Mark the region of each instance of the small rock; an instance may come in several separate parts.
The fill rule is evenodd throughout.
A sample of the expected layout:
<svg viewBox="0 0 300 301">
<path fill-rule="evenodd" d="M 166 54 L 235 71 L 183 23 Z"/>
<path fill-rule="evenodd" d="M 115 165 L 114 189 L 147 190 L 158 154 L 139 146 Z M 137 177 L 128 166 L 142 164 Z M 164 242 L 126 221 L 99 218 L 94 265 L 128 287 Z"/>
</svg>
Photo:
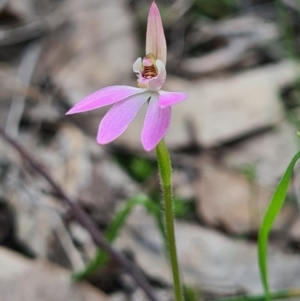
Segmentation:
<svg viewBox="0 0 300 301">
<path fill-rule="evenodd" d="M 14 14 L 19 18 L 23 20 L 23 21 L 28 19 L 33 18 L 34 14 L 34 5 L 33 0 L 9 0 L 6 6 L 6 7 L 10 12 Z"/>
<path fill-rule="evenodd" d="M 79 128 L 74 125 L 69 123 L 64 123 L 57 131 L 56 135 L 50 141 L 50 143 L 45 142 L 35 141 L 36 137 L 32 136 L 26 139 L 26 149 L 31 149 L 35 154 L 37 160 L 43 163 L 56 182 L 61 186 L 68 195 L 74 198 L 78 196 L 79 192 L 87 186 L 90 180 L 90 176 L 92 168 L 90 160 L 88 144 L 87 140 L 89 140 Z M 46 190 L 49 190 L 48 182 L 44 184 Z"/>
<path fill-rule="evenodd" d="M 292 226 L 290 232 L 290 238 L 295 241 L 298 242 L 300 242 L 300 220 L 298 219 L 297 219 Z"/>
<path fill-rule="evenodd" d="M 226 148 L 223 157 L 223 162 L 229 167 L 241 170 L 247 165 L 253 167 L 255 171 L 255 179 L 257 183 L 265 187 L 271 188 L 273 190 L 276 186 L 288 165 L 288 164 L 299 148 L 298 138 L 295 133 L 295 128 L 286 122 L 281 122 L 274 128 L 266 132 L 259 134 L 230 146 L 227 150 Z"/>
<path fill-rule="evenodd" d="M 271 199 L 273 192 L 260 186 L 255 180 L 250 180 L 244 175 L 200 160 L 199 166 L 200 172 L 200 176 L 198 180 L 194 182 L 194 187 L 196 195 L 197 216 L 211 227 L 220 228 L 234 235 L 241 235 L 249 233 L 256 233 L 259 228 L 267 207 Z M 294 215 L 297 206 L 290 204 L 286 204 L 282 209 L 272 229 L 275 231 L 285 231 Z"/>
<path fill-rule="evenodd" d="M 193 180 L 194 182 L 196 176 L 192 170 L 190 169 L 185 169 L 187 170 L 182 169 L 178 169 L 174 168 L 173 171 L 172 177 L 174 193 L 175 195 L 187 200 L 190 200 L 195 198 L 195 192 L 193 188 Z"/>
<path fill-rule="evenodd" d="M 194 47 L 199 44 L 216 39 L 220 40 L 223 39 L 225 46 L 212 51 L 205 55 L 198 57 L 192 57 L 183 59 L 180 67 L 187 73 L 202 75 L 228 69 L 240 64 L 244 64 L 251 55 L 251 65 L 257 65 L 261 58 L 261 50 L 271 43 L 279 39 L 280 32 L 278 26 L 273 22 L 268 22 L 267 20 L 251 15 L 244 15 L 217 22 L 206 22 L 209 24 L 200 21 L 197 25 L 193 33 L 188 37 L 188 41 L 193 44 Z"/>
<path fill-rule="evenodd" d="M 112 300 L 102 292 L 85 283 L 77 283 L 75 284 L 71 282 L 71 276 L 70 272 L 43 260 L 35 261 L 29 260 L 11 251 L 4 248 L 0 248 L 0 289 L 1 301 L 42 301 L 64 301 L 68 300 L 77 301 L 107 301 Z"/>
<path fill-rule="evenodd" d="M 257 231 L 260 225 L 262 215 L 271 197 L 272 193 L 269 191 L 260 187 L 255 183 L 250 183 L 246 177 L 240 174 L 233 172 L 208 164 L 201 162 L 200 166 L 201 174 L 199 180 L 195 182 L 195 188 L 197 196 L 196 206 L 198 216 L 202 219 L 204 219 L 206 223 L 212 227 L 219 227 L 225 229 L 230 233 L 239 234 L 247 233 L 251 231 Z"/>
</svg>

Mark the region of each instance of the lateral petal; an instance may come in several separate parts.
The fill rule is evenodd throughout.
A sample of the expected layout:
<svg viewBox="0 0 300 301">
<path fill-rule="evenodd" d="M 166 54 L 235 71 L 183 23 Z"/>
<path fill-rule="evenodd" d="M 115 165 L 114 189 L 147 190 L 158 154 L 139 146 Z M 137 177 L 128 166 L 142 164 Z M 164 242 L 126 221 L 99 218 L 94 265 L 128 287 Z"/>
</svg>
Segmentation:
<svg viewBox="0 0 300 301">
<path fill-rule="evenodd" d="M 145 103 L 151 96 L 151 92 L 143 92 L 145 93 L 138 94 L 119 102 L 114 104 L 102 120 L 99 126 L 97 138 L 97 142 L 100 144 L 106 144 L 112 141 L 121 135 L 126 129 L 130 123 L 134 118 L 138 112 Z"/>
<path fill-rule="evenodd" d="M 181 92 L 170 92 L 161 90 L 159 91 L 158 102 L 160 107 L 163 108 L 173 105 L 185 100 L 187 97 L 187 93 Z"/>
<path fill-rule="evenodd" d="M 166 134 L 170 124 L 171 118 L 171 107 L 161 108 L 158 104 L 158 97 L 157 93 L 152 95 L 148 108 L 141 137 L 142 142 L 143 146 L 146 151 L 150 151 L 155 148 L 155 147 Z"/>
<path fill-rule="evenodd" d="M 131 96 L 142 93 L 146 91 L 146 89 L 137 88 L 123 85 L 117 86 L 111 86 L 101 89 L 86 97 L 79 102 L 72 108 L 66 113 L 67 115 L 77 113 L 88 111 L 112 104 L 123 100 Z"/>
<path fill-rule="evenodd" d="M 139 74 L 141 73 L 142 61 L 141 57 L 140 57 L 134 62 L 133 66 L 133 70 L 134 72 Z"/>
</svg>

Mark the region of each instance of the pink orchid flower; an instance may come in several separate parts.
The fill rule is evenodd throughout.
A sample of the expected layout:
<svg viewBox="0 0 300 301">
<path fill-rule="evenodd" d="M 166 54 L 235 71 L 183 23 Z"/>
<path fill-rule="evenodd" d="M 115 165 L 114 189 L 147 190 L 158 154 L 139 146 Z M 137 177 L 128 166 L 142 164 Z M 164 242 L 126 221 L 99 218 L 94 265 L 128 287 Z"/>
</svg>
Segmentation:
<svg viewBox="0 0 300 301">
<path fill-rule="evenodd" d="M 146 56 L 143 58 L 138 58 L 133 65 L 133 70 L 137 75 L 139 88 L 121 85 L 107 87 L 99 90 L 86 97 L 69 110 L 66 114 L 71 114 L 89 111 L 94 109 L 113 104 L 100 123 L 97 138 L 98 144 L 106 144 L 114 140 L 123 133 L 145 103 L 149 103 L 142 132 L 141 139 L 144 149 L 147 151 L 154 149 L 167 132 L 171 121 L 171 105 L 178 103 L 186 99 L 187 94 L 179 92 L 169 92 L 161 90 L 166 78 L 166 42 L 160 14 L 157 5 L 153 2 L 149 12 L 147 25 L 146 44 Z"/>
</svg>

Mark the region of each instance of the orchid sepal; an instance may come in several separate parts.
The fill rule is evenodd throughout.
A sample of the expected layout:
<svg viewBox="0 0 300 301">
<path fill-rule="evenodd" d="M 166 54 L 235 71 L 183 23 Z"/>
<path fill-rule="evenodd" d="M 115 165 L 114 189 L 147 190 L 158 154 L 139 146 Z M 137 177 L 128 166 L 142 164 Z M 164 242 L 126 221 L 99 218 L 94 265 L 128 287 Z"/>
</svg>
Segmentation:
<svg viewBox="0 0 300 301">
<path fill-rule="evenodd" d="M 167 53 L 167 48 L 165 36 L 162 22 L 160 13 L 158 8 L 154 0 L 149 11 L 147 23 L 146 44 L 146 54 L 150 53 L 154 54 L 156 58 L 162 61 L 164 65 L 166 65 Z"/>
</svg>

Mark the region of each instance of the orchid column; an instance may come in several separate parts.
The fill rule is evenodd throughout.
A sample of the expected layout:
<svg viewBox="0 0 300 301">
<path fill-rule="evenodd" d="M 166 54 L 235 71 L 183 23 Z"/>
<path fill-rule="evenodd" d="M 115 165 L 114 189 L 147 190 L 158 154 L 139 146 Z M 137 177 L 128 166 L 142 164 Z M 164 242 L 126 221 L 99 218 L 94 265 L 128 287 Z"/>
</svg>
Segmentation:
<svg viewBox="0 0 300 301">
<path fill-rule="evenodd" d="M 71 114 L 85 112 L 109 105 L 113 105 L 100 123 L 98 131 L 97 140 L 98 144 L 106 144 L 114 140 L 122 134 L 144 104 L 149 106 L 146 115 L 141 137 L 141 141 L 143 146 L 146 151 L 152 151 L 155 147 L 158 160 L 159 172 L 162 186 L 165 212 L 166 228 L 166 235 L 168 242 L 168 249 L 172 268 L 176 301 L 181 301 L 183 300 L 177 256 L 174 231 L 173 202 L 172 200 L 171 165 L 169 153 L 164 142 L 164 138 L 170 125 L 171 117 L 171 106 L 180 102 L 186 99 L 187 94 L 180 92 L 169 92 L 161 90 L 166 78 L 167 73 L 165 68 L 167 47 L 161 17 L 158 8 L 154 2 L 153 2 L 150 8 L 148 18 L 146 40 L 146 56 L 143 58 L 138 58 L 133 65 L 133 70 L 137 76 L 138 88 L 123 85 L 111 86 L 101 89 L 84 98 L 66 113 Z"/>
</svg>

